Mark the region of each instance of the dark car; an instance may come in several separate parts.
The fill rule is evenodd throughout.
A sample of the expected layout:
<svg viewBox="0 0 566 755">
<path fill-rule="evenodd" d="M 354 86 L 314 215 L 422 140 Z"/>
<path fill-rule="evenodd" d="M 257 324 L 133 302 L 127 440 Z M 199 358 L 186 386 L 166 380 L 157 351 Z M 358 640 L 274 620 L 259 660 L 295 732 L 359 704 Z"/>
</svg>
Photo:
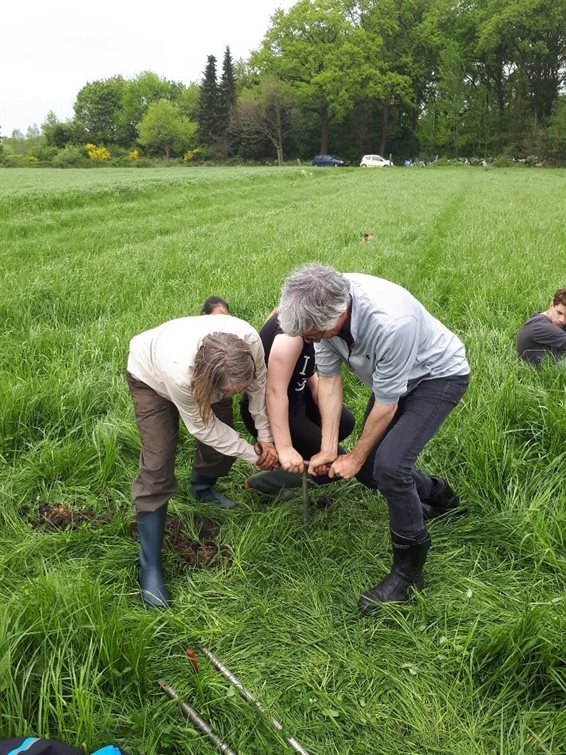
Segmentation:
<svg viewBox="0 0 566 755">
<path fill-rule="evenodd" d="M 326 154 L 324 155 L 316 155 L 312 161 L 312 166 L 323 167 L 333 167 L 346 166 L 347 163 L 344 161 L 331 155 Z"/>
</svg>

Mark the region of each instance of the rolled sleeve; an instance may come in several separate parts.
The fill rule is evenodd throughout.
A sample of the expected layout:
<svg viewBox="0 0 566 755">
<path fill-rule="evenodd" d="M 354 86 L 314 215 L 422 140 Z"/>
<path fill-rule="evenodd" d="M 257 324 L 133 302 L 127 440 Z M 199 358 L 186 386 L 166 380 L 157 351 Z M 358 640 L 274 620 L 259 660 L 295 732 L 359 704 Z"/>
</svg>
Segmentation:
<svg viewBox="0 0 566 755">
<path fill-rule="evenodd" d="M 386 405 L 397 403 L 400 397 L 406 393 L 409 379 L 417 352 L 418 344 L 418 327 L 416 319 L 410 315 L 396 321 L 381 344 L 380 355 L 376 361 L 375 369 L 373 374 L 372 387 L 376 401 Z"/>
<path fill-rule="evenodd" d="M 323 377 L 331 377 L 340 373 L 342 359 L 329 342 L 324 340 L 314 344 L 315 352 L 316 367 L 319 374 Z"/>
</svg>

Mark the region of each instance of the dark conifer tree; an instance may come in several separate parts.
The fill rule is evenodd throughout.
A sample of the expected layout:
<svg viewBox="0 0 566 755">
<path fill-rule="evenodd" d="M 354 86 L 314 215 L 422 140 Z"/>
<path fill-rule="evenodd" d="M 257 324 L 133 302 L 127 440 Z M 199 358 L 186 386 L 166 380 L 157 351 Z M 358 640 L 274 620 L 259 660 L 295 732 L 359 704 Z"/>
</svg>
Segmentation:
<svg viewBox="0 0 566 755">
<path fill-rule="evenodd" d="M 231 110 L 236 100 L 236 93 L 233 63 L 229 47 L 227 46 L 224 55 L 222 73 L 219 89 L 218 105 L 219 117 L 219 130 L 222 135 L 226 134 L 229 126 Z"/>
<path fill-rule="evenodd" d="M 220 130 L 219 127 L 219 89 L 217 81 L 216 68 L 216 59 L 214 55 L 209 55 L 207 59 L 207 64 L 204 73 L 203 80 L 200 86 L 198 114 L 199 135 L 201 143 L 208 146 L 212 146 L 217 142 Z"/>
</svg>

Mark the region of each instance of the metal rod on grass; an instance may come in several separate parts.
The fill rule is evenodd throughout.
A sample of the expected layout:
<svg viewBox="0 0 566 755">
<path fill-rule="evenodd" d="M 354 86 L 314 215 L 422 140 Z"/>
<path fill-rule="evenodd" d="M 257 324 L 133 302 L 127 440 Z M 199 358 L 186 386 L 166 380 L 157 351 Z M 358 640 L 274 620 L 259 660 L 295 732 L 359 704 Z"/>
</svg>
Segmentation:
<svg viewBox="0 0 566 755">
<path fill-rule="evenodd" d="M 283 735 L 283 725 L 274 717 L 267 712 L 265 707 L 252 693 L 248 691 L 235 675 L 230 672 L 214 655 L 213 653 L 204 646 L 201 646 L 201 650 L 213 665 L 231 684 L 237 688 L 244 698 L 255 705 L 261 713 L 267 715 L 273 727 L 282 734 L 285 740 L 293 750 L 301 755 L 309 755 L 306 751 L 294 738 Z"/>
<path fill-rule="evenodd" d="M 309 535 L 309 515 L 310 511 L 308 491 L 308 461 L 304 460 L 302 480 L 303 508 L 303 527 L 305 534 Z"/>
<path fill-rule="evenodd" d="M 205 720 L 202 719 L 194 708 L 184 701 L 180 699 L 174 689 L 162 680 L 159 680 L 159 684 L 162 690 L 171 698 L 179 702 L 181 709 L 186 716 L 201 732 L 205 733 L 211 742 L 214 743 L 219 750 L 227 755 L 237 755 L 234 751 L 215 734 Z"/>
</svg>

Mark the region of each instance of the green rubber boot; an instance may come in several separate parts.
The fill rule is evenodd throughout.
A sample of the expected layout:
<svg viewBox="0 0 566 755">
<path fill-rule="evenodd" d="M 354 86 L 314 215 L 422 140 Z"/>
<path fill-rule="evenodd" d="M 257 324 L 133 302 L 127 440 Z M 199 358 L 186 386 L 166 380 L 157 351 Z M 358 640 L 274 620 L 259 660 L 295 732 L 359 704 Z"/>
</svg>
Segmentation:
<svg viewBox="0 0 566 755">
<path fill-rule="evenodd" d="M 138 512 L 136 516 L 138 536 L 140 545 L 139 562 L 139 582 L 144 603 L 149 606 L 159 608 L 165 608 L 168 604 L 170 599 L 168 591 L 163 578 L 161 563 L 161 550 L 166 521 L 167 505 L 165 505 L 152 512 Z"/>
</svg>

